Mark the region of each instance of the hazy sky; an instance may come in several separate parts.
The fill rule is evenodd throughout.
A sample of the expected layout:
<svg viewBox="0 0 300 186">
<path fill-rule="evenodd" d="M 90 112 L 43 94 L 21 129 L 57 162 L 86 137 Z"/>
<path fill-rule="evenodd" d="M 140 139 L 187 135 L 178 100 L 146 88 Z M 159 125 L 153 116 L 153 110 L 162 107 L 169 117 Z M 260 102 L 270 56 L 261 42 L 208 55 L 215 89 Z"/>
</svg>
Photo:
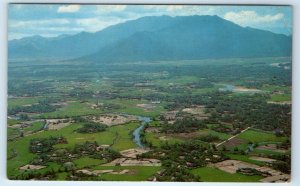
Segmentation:
<svg viewBox="0 0 300 186">
<path fill-rule="evenodd" d="M 176 5 L 101 5 L 49 4 L 9 4 L 9 18 L 8 22 L 9 34 L 9 40 L 35 35 L 39 35 L 47 37 L 52 37 L 64 34 L 75 34 L 83 31 L 90 32 L 95 32 L 105 28 L 111 25 L 145 16 L 157 16 L 162 15 L 177 16 L 200 15 L 216 15 L 240 25 L 263 29 L 278 33 L 292 34 L 292 11 L 291 7 L 285 6 L 200 6 Z"/>
</svg>

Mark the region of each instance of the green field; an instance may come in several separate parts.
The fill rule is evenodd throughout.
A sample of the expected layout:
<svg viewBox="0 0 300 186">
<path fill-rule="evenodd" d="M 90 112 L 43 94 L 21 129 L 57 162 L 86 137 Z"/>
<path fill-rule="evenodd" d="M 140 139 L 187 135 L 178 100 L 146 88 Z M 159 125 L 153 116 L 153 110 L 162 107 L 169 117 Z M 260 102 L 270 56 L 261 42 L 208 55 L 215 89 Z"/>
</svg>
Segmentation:
<svg viewBox="0 0 300 186">
<path fill-rule="evenodd" d="M 113 134 L 115 134 L 115 142 L 112 146 L 113 149 L 119 151 L 137 147 L 137 145 L 132 141 L 133 137 L 131 133 L 132 133 L 135 128 L 140 124 L 137 123 L 130 123 L 128 124 L 116 126 L 109 128 L 107 132 L 109 132 Z"/>
<path fill-rule="evenodd" d="M 41 100 L 43 100 L 43 98 L 29 97 L 28 98 L 24 97 L 26 98 L 9 98 L 8 101 L 8 109 L 14 108 L 20 106 L 28 105 L 32 104 L 37 103 Z"/>
<path fill-rule="evenodd" d="M 44 122 L 40 121 L 36 121 L 38 122 L 34 122 L 30 124 L 30 126 L 25 128 L 25 131 L 30 132 L 35 132 L 39 130 L 42 130 L 44 125 Z"/>
<path fill-rule="evenodd" d="M 149 142 L 154 146 L 156 147 L 160 147 L 162 145 L 167 142 L 168 144 L 172 144 L 184 142 L 184 140 L 182 139 L 177 138 L 170 136 L 166 136 L 159 134 L 155 133 L 151 133 L 149 132 L 145 134 L 145 139 Z"/>
<path fill-rule="evenodd" d="M 140 107 L 137 106 L 137 104 L 149 104 L 149 101 L 143 100 L 134 100 L 118 99 L 114 99 L 116 100 L 104 101 L 104 103 L 113 103 L 121 106 L 121 108 L 116 110 L 116 112 L 142 116 L 154 117 L 159 115 L 160 113 L 164 112 L 164 107 L 163 109 L 164 103 L 156 104 L 154 109 L 144 109 Z"/>
<path fill-rule="evenodd" d="M 96 170 L 117 170 L 119 171 L 127 169 L 131 172 L 128 174 L 119 175 L 107 174 L 100 175 L 100 178 L 103 178 L 104 180 L 117 181 L 125 181 L 123 180 L 130 181 L 145 181 L 152 176 L 158 171 L 162 168 L 161 167 L 157 167 L 137 166 L 132 166 L 128 167 L 124 166 L 120 167 L 121 166 L 97 166 L 93 168 Z"/>
<path fill-rule="evenodd" d="M 77 168 L 87 168 L 99 165 L 105 163 L 105 161 L 101 160 L 88 157 L 84 157 L 74 160 L 74 163 Z"/>
<path fill-rule="evenodd" d="M 68 105 L 56 111 L 47 113 L 44 113 L 38 116 L 41 118 L 60 118 L 65 117 L 80 116 L 84 115 L 97 114 L 101 113 L 101 111 L 93 109 L 86 103 L 81 103 L 76 101 L 74 102 L 69 102 Z"/>
<path fill-rule="evenodd" d="M 278 137 L 271 133 L 267 132 L 260 131 L 256 130 L 247 130 L 247 131 L 239 135 L 238 138 L 253 142 L 281 142 L 286 140 L 288 138 L 284 137 Z"/>
<path fill-rule="evenodd" d="M 270 101 L 279 102 L 287 101 L 291 101 L 291 94 L 273 94 L 275 95 L 271 95 Z"/>
<path fill-rule="evenodd" d="M 130 148 L 136 147 L 134 143 L 132 142 L 131 131 L 138 126 L 138 123 L 131 123 L 123 125 L 115 126 L 110 128 L 106 131 L 98 133 L 88 134 L 76 133 L 75 130 L 83 125 L 76 123 L 59 130 L 60 131 L 53 130 L 43 131 L 43 132 L 32 134 L 34 135 L 27 136 L 19 140 L 8 142 L 8 156 L 12 156 L 12 150 L 16 150 L 17 156 L 10 160 L 8 160 L 8 175 L 13 175 L 17 168 L 23 165 L 28 164 L 35 155 L 31 153 L 29 153 L 28 148 L 29 143 L 30 139 L 37 138 L 44 138 L 52 136 L 55 137 L 60 137 L 63 133 L 68 142 L 67 144 L 60 144 L 53 146 L 56 148 L 67 148 L 71 150 L 75 144 L 79 143 L 83 143 L 87 141 L 95 141 L 99 144 L 104 144 L 113 145 L 113 149 L 124 150 Z M 123 140 L 116 140 L 116 144 L 113 144 L 114 139 L 118 137 Z"/>
<path fill-rule="evenodd" d="M 41 118 L 52 118 L 71 117 L 76 116 L 91 115 L 95 115 L 103 113 L 112 112 L 109 110 L 98 109 L 96 110 L 91 108 L 91 106 L 87 103 L 83 103 L 76 101 L 72 102 L 68 102 L 68 105 L 53 112 L 45 113 L 44 113 L 38 116 Z M 136 115 L 153 117 L 158 115 L 164 110 L 163 108 L 164 104 L 162 103 L 158 105 L 154 105 L 156 106 L 154 109 L 146 110 L 137 106 L 137 104 L 148 103 L 144 100 L 140 101 L 136 100 L 114 99 L 116 100 L 104 100 L 103 103 L 110 103 L 118 105 L 122 108 L 118 109 L 115 109 L 114 112 L 120 113 L 124 113 Z"/>
<path fill-rule="evenodd" d="M 103 132 L 90 134 L 86 134 L 74 132 L 74 130 L 82 126 L 80 124 L 76 124 L 70 125 L 73 127 L 68 127 L 66 132 L 64 135 L 68 142 L 68 144 L 60 144 L 54 146 L 57 148 L 71 148 L 77 143 L 83 143 L 86 141 L 95 141 L 99 144 L 102 144 L 113 145 L 112 147 L 121 150 L 127 149 L 128 147 L 132 148 L 136 145 L 132 142 L 132 138 L 130 133 L 138 126 L 138 123 L 129 123 L 129 124 L 114 126 Z M 116 139 L 116 143 L 114 144 L 113 143 L 114 139 Z M 122 144 L 127 144 L 123 147 Z M 56 134 L 60 134 L 58 131 Z M 121 140 L 118 139 L 123 139 Z"/>
<path fill-rule="evenodd" d="M 19 124 L 21 122 L 18 120 L 13 119 L 9 119 L 7 121 L 8 123 L 6 124 L 11 125 Z"/>
<path fill-rule="evenodd" d="M 260 176 L 247 176 L 239 173 L 231 174 L 220 170 L 215 168 L 206 167 L 200 168 L 199 168 L 191 170 L 191 174 L 192 173 L 195 175 L 200 176 L 200 179 L 205 182 L 258 182 L 258 181 L 263 178 Z"/>
<path fill-rule="evenodd" d="M 199 130 L 199 135 L 202 136 L 209 135 L 218 136 L 221 140 L 225 140 L 231 137 L 231 135 L 229 134 L 218 132 L 211 129 L 202 129 L 204 130 Z"/>
<path fill-rule="evenodd" d="M 254 149 L 254 152 L 259 154 L 272 155 L 281 155 L 286 153 L 280 152 L 269 150 Z"/>
<path fill-rule="evenodd" d="M 273 91 L 278 91 L 291 92 L 291 87 L 289 86 L 284 86 L 270 85 L 265 85 L 267 86 L 263 86 L 262 89 L 263 90 L 272 92 Z"/>
<path fill-rule="evenodd" d="M 8 139 L 12 139 L 20 136 L 21 133 L 19 129 L 15 128 L 7 128 L 7 131 Z"/>
</svg>

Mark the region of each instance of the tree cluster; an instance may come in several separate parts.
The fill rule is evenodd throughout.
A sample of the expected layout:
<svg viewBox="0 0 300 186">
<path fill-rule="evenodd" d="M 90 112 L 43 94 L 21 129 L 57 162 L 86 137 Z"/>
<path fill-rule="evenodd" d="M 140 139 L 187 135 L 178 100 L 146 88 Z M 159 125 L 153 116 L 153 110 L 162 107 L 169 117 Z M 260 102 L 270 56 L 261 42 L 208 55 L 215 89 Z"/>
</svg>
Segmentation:
<svg viewBox="0 0 300 186">
<path fill-rule="evenodd" d="M 85 123 L 83 126 L 83 127 L 77 129 L 76 131 L 80 133 L 94 133 L 101 132 L 106 130 L 107 126 L 103 124 L 91 122 L 87 122 L 89 123 Z"/>
</svg>

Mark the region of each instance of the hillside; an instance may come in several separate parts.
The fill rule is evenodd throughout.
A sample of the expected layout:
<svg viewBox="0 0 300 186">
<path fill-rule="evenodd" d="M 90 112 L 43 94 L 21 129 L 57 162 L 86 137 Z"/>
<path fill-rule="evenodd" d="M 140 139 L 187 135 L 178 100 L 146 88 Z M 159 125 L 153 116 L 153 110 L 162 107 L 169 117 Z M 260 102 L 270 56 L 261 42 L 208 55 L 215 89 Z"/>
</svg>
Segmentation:
<svg viewBox="0 0 300 186">
<path fill-rule="evenodd" d="M 53 38 L 44 38 L 40 36 L 35 36 L 18 40 L 9 41 L 9 58 L 45 58 L 49 57 L 53 58 L 72 59 L 78 58 L 80 60 L 97 62 L 130 61 L 170 60 L 213 58 L 244 57 L 260 57 L 291 56 L 291 37 L 281 34 L 277 34 L 267 31 L 246 27 L 242 27 L 229 21 L 223 19 L 217 16 L 188 16 L 180 17 L 159 16 L 155 17 L 145 17 L 112 26 L 95 33 L 82 32 L 76 35 Z"/>
</svg>

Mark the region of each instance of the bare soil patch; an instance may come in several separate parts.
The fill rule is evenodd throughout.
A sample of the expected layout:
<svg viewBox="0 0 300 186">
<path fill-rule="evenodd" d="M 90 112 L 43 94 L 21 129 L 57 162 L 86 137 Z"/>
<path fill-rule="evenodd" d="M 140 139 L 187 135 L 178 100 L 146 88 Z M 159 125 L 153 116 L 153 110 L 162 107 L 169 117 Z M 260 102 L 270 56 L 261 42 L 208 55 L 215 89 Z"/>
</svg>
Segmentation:
<svg viewBox="0 0 300 186">
<path fill-rule="evenodd" d="M 260 157 L 256 156 L 253 156 L 249 158 L 253 160 L 260 161 L 270 163 L 275 162 L 273 161 L 277 161 L 275 159 Z"/>
<path fill-rule="evenodd" d="M 149 127 L 147 128 L 146 128 L 145 132 L 155 133 L 159 133 L 160 131 L 158 127 Z"/>
<path fill-rule="evenodd" d="M 102 165 L 105 166 L 161 166 L 161 164 L 160 160 L 154 159 L 140 159 L 124 158 L 118 158 L 109 163 Z"/>
<path fill-rule="evenodd" d="M 89 116 L 88 119 L 92 120 L 94 122 L 100 123 L 104 124 L 108 126 L 118 125 L 127 123 L 131 121 L 136 121 L 138 117 L 129 115 L 128 116 L 116 114 L 106 114 L 108 115 L 94 116 Z"/>
<path fill-rule="evenodd" d="M 10 128 L 17 128 L 18 129 L 27 127 L 29 125 L 20 124 L 17 124 L 8 126 Z"/>
<path fill-rule="evenodd" d="M 273 169 L 269 167 L 264 167 L 266 166 L 260 167 L 260 166 L 241 161 L 235 160 L 226 160 L 221 162 L 220 162 L 210 165 L 213 167 L 215 167 L 223 171 L 233 174 L 237 172 L 237 170 L 241 169 L 248 168 L 254 169 L 262 173 L 263 176 L 267 176 L 259 181 L 263 182 L 285 182 L 290 181 L 290 175 L 285 174 L 279 171 Z"/>
<path fill-rule="evenodd" d="M 82 174 L 89 175 L 92 176 L 90 175 L 95 176 L 98 174 L 92 173 L 94 172 L 86 169 L 80 169 L 82 170 L 77 170 L 76 173 L 81 173 Z"/>
<path fill-rule="evenodd" d="M 261 179 L 260 181 L 266 183 L 277 183 L 290 182 L 290 175 L 284 174 L 285 175 L 272 176 Z"/>
<path fill-rule="evenodd" d="M 73 120 L 69 119 L 47 119 L 46 122 L 49 130 L 58 130 L 67 126 L 68 126 L 74 122 Z"/>
<path fill-rule="evenodd" d="M 257 89 L 241 87 L 242 86 L 237 86 L 234 88 L 234 92 L 261 92 L 261 90 Z"/>
<path fill-rule="evenodd" d="M 236 137 L 234 138 L 233 138 L 227 141 L 221 145 L 220 144 L 220 148 L 222 146 L 224 146 L 229 148 L 237 146 L 241 144 L 246 143 L 246 141 L 242 139 L 240 139 Z"/>
<path fill-rule="evenodd" d="M 130 170 L 126 169 L 120 171 L 114 170 L 93 170 L 83 169 L 79 169 L 81 170 L 77 170 L 76 173 L 80 173 L 88 175 L 97 176 L 101 174 L 117 174 L 119 175 L 126 174 L 130 173 Z"/>
<path fill-rule="evenodd" d="M 136 156 L 147 152 L 150 151 L 145 149 L 140 148 L 136 148 L 134 149 L 130 149 L 124 150 L 120 152 L 122 156 L 130 158 L 136 158 Z"/>
<path fill-rule="evenodd" d="M 271 175 L 267 177 L 260 180 L 262 182 L 273 182 L 277 183 L 282 182 L 289 182 L 290 180 L 290 175 L 282 173 L 282 172 L 275 170 L 269 167 L 260 167 L 255 170 L 257 170 L 265 174 L 269 175 Z"/>
<path fill-rule="evenodd" d="M 164 117 L 167 121 L 174 121 L 176 118 L 176 116 L 179 111 L 175 111 L 177 110 L 173 111 L 165 112 Z"/>
<path fill-rule="evenodd" d="M 272 176 L 276 176 L 284 174 L 283 173 L 279 171 L 272 169 L 273 168 L 262 166 L 264 167 L 260 167 L 255 170 L 257 170 L 261 172 L 270 174 Z"/>
<path fill-rule="evenodd" d="M 285 101 L 277 102 L 271 101 L 267 101 L 268 104 L 272 104 L 283 105 L 290 105 L 293 103 L 290 101 Z"/>
<path fill-rule="evenodd" d="M 256 148 L 256 149 L 263 150 L 268 150 L 281 153 L 285 153 L 289 150 L 283 149 L 278 149 L 276 146 L 276 144 L 269 144 L 267 145 L 261 145 Z"/>
<path fill-rule="evenodd" d="M 156 106 L 152 104 L 138 104 L 135 106 L 142 108 L 146 110 L 154 109 Z"/>
<path fill-rule="evenodd" d="M 110 147 L 110 145 L 106 144 L 102 144 L 104 145 L 100 145 L 95 149 L 98 151 L 104 150 Z"/>
<path fill-rule="evenodd" d="M 114 171 L 115 170 L 94 170 L 93 172 L 97 174 L 101 174 L 110 173 Z"/>
<path fill-rule="evenodd" d="M 164 141 L 168 140 L 167 136 L 161 136 L 160 135 L 159 140 Z"/>
<path fill-rule="evenodd" d="M 260 167 L 259 166 L 252 164 L 236 160 L 224 160 L 226 161 L 219 162 L 214 164 L 213 166 L 219 169 L 232 174 L 236 173 L 237 170 L 243 168 L 251 168 L 255 169 Z"/>
<path fill-rule="evenodd" d="M 116 174 L 120 175 L 129 173 L 131 171 L 127 169 L 125 169 L 123 170 L 118 172 L 116 171 L 111 172 L 108 174 Z"/>
<path fill-rule="evenodd" d="M 201 105 L 197 105 L 197 106 L 189 108 L 185 108 L 181 111 L 184 112 L 194 115 L 197 119 L 207 119 L 210 115 L 209 113 L 205 113 L 205 106 Z"/>
<path fill-rule="evenodd" d="M 68 106 L 68 102 L 58 102 L 56 103 L 52 103 L 49 105 L 62 107 Z"/>
</svg>

